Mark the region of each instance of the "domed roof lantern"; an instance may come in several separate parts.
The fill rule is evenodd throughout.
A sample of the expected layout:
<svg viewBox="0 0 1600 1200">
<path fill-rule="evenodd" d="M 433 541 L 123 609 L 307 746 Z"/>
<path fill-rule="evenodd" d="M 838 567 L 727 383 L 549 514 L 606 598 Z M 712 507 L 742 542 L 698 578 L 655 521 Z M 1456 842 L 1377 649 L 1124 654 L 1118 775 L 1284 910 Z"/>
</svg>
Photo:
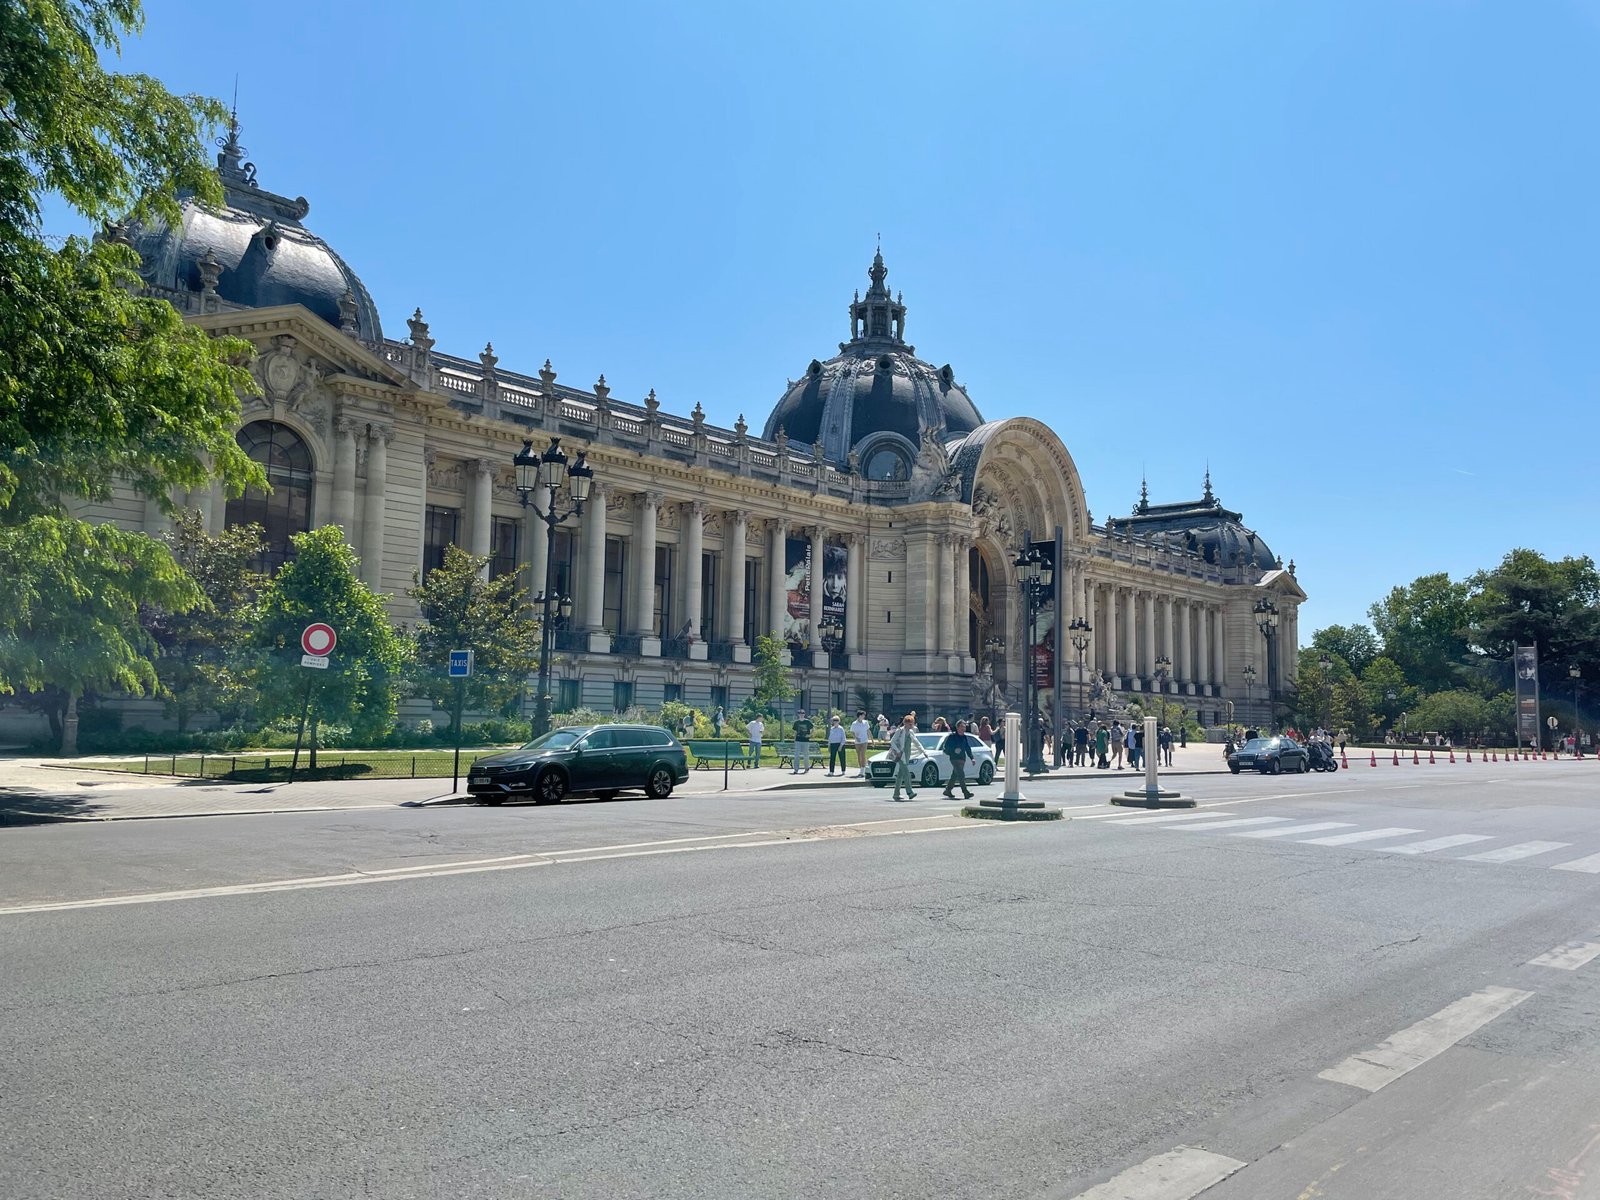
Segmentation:
<svg viewBox="0 0 1600 1200">
<path fill-rule="evenodd" d="M 851 322 L 851 342 L 880 341 L 897 346 L 904 346 L 904 335 L 906 306 L 897 298 L 892 296 L 884 284 L 888 275 L 879 244 L 868 273 L 871 284 L 864 298 L 857 296 L 850 306 Z"/>
</svg>

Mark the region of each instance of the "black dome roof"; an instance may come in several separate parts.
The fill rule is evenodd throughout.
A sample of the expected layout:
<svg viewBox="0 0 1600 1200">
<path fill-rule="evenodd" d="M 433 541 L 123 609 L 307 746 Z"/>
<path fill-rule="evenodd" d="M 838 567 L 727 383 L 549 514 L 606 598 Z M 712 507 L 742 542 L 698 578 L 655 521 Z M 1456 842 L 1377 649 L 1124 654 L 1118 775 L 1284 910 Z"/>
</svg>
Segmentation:
<svg viewBox="0 0 1600 1200">
<path fill-rule="evenodd" d="M 764 436 L 770 440 L 782 429 L 789 439 L 806 444 L 822 443 L 825 456 L 838 463 L 846 460 L 850 451 L 878 433 L 895 433 L 917 446 L 925 430 L 942 429 L 949 438 L 969 433 L 984 421 L 949 366 L 936 367 L 916 357 L 914 347 L 903 341 L 905 308 L 899 297 L 892 298 L 883 283 L 887 274 L 880 251 L 869 273 L 872 285 L 864 299 L 858 294 L 851 306 L 851 340 L 840 345 L 840 353 L 825 361 L 814 360 L 798 381 L 793 381 L 766 421 Z"/>
<path fill-rule="evenodd" d="M 1242 524 L 1242 514 L 1223 507 L 1213 493 L 1208 470 L 1202 498 L 1198 501 L 1158 505 L 1149 503 L 1147 489 L 1142 488 L 1140 501 L 1131 516 L 1107 519 L 1106 526 L 1111 531 L 1140 537 L 1175 549 L 1197 554 L 1205 561 L 1222 567 L 1249 566 L 1268 569 L 1277 564 L 1276 556 L 1260 536 Z"/>
<path fill-rule="evenodd" d="M 381 341 L 383 332 L 376 308 L 361 280 L 329 245 L 300 224 L 310 207 L 303 197 L 292 199 L 263 190 L 256 184 L 254 164 L 244 162 L 234 123 L 218 155 L 218 172 L 224 187 L 225 207 L 219 210 L 204 207 L 190 197 L 181 202 L 181 224 L 176 229 L 158 217 L 126 231 L 128 240 L 142 258 L 141 275 L 154 291 L 201 292 L 208 272 L 215 272 L 215 292 L 222 300 L 248 308 L 298 303 L 337 328 L 344 327 L 346 307 L 354 322 L 356 335 L 364 341 Z"/>
</svg>

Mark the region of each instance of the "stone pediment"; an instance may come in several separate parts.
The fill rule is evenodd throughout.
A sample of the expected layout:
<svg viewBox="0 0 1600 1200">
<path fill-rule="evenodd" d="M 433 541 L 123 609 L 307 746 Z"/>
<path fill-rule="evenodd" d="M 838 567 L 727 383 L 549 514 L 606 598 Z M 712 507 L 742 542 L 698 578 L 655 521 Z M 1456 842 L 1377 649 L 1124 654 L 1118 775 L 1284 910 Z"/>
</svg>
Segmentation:
<svg viewBox="0 0 1600 1200">
<path fill-rule="evenodd" d="M 337 331 L 299 304 L 268 308 L 231 310 L 195 317 L 191 323 L 212 333 L 241 337 L 255 344 L 259 356 L 257 376 L 269 392 L 289 384 L 287 362 L 275 367 L 270 359 L 278 350 L 293 349 L 295 357 L 310 365 L 323 380 L 344 376 L 364 383 L 406 391 L 417 391 L 416 384 L 402 371 L 384 359 L 368 345 Z"/>
<path fill-rule="evenodd" d="M 1298 583 L 1294 575 L 1284 568 L 1274 568 L 1265 572 L 1257 584 L 1260 588 L 1290 597 L 1301 602 L 1305 601 L 1308 597 Z"/>
</svg>

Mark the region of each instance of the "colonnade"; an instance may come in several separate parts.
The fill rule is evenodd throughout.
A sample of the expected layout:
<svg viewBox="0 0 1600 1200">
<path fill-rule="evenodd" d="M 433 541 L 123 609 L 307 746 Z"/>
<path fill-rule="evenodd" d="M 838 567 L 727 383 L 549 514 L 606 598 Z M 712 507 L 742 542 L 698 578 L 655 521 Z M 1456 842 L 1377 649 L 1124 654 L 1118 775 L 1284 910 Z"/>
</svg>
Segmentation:
<svg viewBox="0 0 1600 1200">
<path fill-rule="evenodd" d="M 1085 670 L 1099 670 L 1113 687 L 1151 691 L 1156 685 L 1157 659 L 1166 658 L 1172 664 L 1166 680 L 1166 691 L 1187 694 L 1220 689 L 1225 677 L 1226 643 L 1222 604 L 1122 583 L 1092 579 L 1082 574 L 1071 576 L 1071 615 L 1083 615 L 1094 628 L 1085 661 Z"/>
</svg>

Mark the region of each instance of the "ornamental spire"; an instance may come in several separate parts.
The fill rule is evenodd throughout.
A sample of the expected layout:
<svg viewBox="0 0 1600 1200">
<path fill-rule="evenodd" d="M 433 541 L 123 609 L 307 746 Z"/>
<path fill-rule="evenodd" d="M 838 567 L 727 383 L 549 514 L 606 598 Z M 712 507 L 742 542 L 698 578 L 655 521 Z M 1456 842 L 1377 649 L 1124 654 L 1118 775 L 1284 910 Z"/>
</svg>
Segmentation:
<svg viewBox="0 0 1600 1200">
<path fill-rule="evenodd" d="M 863 298 L 859 293 L 851 305 L 852 341 L 879 340 L 899 344 L 903 344 L 906 307 L 897 297 L 892 296 L 885 283 L 888 272 L 882 256 L 880 241 L 868 272 L 871 285 Z"/>
<path fill-rule="evenodd" d="M 1204 484 L 1204 491 L 1202 501 L 1203 504 L 1211 505 L 1216 502 L 1212 487 L 1211 477 L 1209 470 L 1209 462 L 1207 462 L 1205 471 Z"/>
</svg>

